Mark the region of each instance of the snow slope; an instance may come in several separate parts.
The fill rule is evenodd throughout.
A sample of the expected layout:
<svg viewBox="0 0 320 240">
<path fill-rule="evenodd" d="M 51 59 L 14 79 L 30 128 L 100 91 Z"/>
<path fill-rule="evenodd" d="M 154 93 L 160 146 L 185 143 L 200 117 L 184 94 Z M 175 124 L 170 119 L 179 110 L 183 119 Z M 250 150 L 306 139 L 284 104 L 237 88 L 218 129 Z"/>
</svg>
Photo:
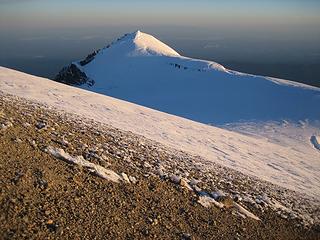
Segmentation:
<svg viewBox="0 0 320 240">
<path fill-rule="evenodd" d="M 320 198 L 320 152 L 310 142 L 310 137 L 306 140 L 310 143 L 295 148 L 300 143 L 293 138 L 292 142 L 271 141 L 267 138 L 243 134 L 203 124 L 154 110 L 117 99 L 61 84 L 56 82 L 0 67 L 0 92 L 10 94 L 46 104 L 51 108 L 56 108 L 67 112 L 94 119 L 99 122 L 106 123 L 114 127 L 141 135 L 179 150 L 183 150 L 192 154 L 200 156 L 199 160 L 210 169 L 211 164 L 216 163 L 238 170 L 245 174 L 251 175 L 289 189 L 295 190 L 315 197 Z M 299 86 L 292 89 L 310 93 L 318 91 Z M 319 132 L 312 134 L 319 137 Z M 271 85 L 274 83 L 263 79 Z M 308 127 L 305 125 L 302 130 Z M 251 78 L 250 82 L 255 81 Z"/>
<path fill-rule="evenodd" d="M 295 121 L 304 120 L 320 120 L 320 89 L 284 80 L 245 74 L 229 70 L 217 63 L 180 56 L 176 51 L 150 35 L 138 31 L 126 35 L 100 51 L 88 62 L 81 65 L 81 61 L 72 63 L 95 82 L 92 87 L 84 84 L 79 87 L 86 89 L 176 115 L 200 122 L 212 124 L 223 124 L 241 121 L 278 121 L 283 119 Z"/>
</svg>

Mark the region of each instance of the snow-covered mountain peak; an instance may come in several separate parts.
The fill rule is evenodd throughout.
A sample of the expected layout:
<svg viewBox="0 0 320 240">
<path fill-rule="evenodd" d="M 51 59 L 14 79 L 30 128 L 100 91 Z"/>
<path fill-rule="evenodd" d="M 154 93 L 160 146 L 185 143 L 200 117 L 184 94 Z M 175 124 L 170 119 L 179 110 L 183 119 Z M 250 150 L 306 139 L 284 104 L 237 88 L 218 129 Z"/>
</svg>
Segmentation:
<svg viewBox="0 0 320 240">
<path fill-rule="evenodd" d="M 171 48 L 152 36 L 143 32 L 137 31 L 125 35 L 106 47 L 89 55 L 83 60 L 74 62 L 60 71 L 56 78 L 57 81 L 73 85 L 99 93 L 118 98 L 191 119 L 202 123 L 219 124 L 233 123 L 241 121 L 275 121 L 290 120 L 296 122 L 307 120 L 320 120 L 319 103 L 320 89 L 283 80 L 241 73 L 230 70 L 215 62 L 181 56 Z"/>
<path fill-rule="evenodd" d="M 131 33 L 128 33 L 124 36 L 129 36 L 127 37 L 132 39 L 133 39 L 133 40 L 137 38 L 143 34 L 147 34 L 145 33 L 144 33 L 139 30 L 136 31 Z"/>
<path fill-rule="evenodd" d="M 117 49 L 118 52 L 120 47 L 124 54 L 128 56 L 150 55 L 169 56 L 180 56 L 176 51 L 167 45 L 151 35 L 146 33 L 144 33 L 138 30 L 132 33 L 126 34 L 122 37 L 109 48 L 113 49 Z"/>
<path fill-rule="evenodd" d="M 138 48 L 148 52 L 149 54 L 152 53 L 158 55 L 176 56 L 180 56 L 176 51 L 162 42 L 151 35 L 138 31 L 135 34 L 134 42 Z"/>
</svg>

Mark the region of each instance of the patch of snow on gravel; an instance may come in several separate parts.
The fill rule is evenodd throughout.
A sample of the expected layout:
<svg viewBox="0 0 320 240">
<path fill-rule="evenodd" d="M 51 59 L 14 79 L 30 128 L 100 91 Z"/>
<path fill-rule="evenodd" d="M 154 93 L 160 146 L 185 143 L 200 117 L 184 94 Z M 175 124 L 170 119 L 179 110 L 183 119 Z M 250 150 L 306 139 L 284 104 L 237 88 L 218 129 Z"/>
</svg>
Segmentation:
<svg viewBox="0 0 320 240">
<path fill-rule="evenodd" d="M 90 162 L 86 160 L 81 156 L 72 157 L 62 149 L 49 146 L 46 151 L 51 154 L 53 156 L 57 158 L 68 162 L 69 163 L 75 164 L 86 168 L 93 173 L 98 176 L 104 179 L 114 182 L 118 183 L 121 181 L 126 181 L 128 177 L 124 178 L 119 175 L 113 171 L 105 168 L 96 164 Z"/>
</svg>

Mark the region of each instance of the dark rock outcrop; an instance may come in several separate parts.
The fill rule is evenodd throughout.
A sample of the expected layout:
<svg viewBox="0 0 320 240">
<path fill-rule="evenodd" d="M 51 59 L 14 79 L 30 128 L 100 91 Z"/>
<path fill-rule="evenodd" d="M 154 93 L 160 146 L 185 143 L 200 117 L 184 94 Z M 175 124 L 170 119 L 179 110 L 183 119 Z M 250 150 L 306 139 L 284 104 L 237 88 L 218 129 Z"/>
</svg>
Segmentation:
<svg viewBox="0 0 320 240">
<path fill-rule="evenodd" d="M 93 52 L 88 55 L 87 56 L 85 59 L 79 62 L 81 66 L 84 66 L 89 63 L 93 60 L 94 60 L 95 57 L 100 50 L 97 50 Z"/>
<path fill-rule="evenodd" d="M 79 86 L 84 85 L 92 86 L 95 84 L 94 80 L 89 78 L 86 74 L 79 69 L 76 64 L 72 63 L 71 64 L 65 67 L 58 73 L 54 79 L 55 81 L 69 85 L 75 86 Z M 111 47 L 114 43 L 112 43 L 101 49 L 96 50 L 89 54 L 82 60 L 77 62 L 80 66 L 84 66 L 88 64 L 94 60 L 96 56 L 101 50 L 106 49 Z M 118 38 L 116 42 L 120 41 L 129 35 L 125 33 L 125 35 L 119 38 Z"/>
<path fill-rule="evenodd" d="M 91 79 L 74 64 L 72 64 L 68 66 L 63 68 L 54 79 L 55 81 L 70 85 L 77 86 L 83 85 L 86 84 L 89 86 L 93 86 L 94 84 L 94 80 Z"/>
</svg>

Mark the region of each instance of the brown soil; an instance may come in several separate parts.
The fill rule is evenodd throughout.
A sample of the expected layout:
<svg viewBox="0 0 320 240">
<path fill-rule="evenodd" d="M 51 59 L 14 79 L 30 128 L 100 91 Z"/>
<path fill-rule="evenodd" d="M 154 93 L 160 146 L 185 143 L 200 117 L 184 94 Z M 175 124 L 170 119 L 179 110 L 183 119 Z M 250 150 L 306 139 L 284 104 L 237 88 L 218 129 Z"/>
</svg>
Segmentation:
<svg viewBox="0 0 320 240">
<path fill-rule="evenodd" d="M 33 106 L 18 99 L 8 98 L 0 95 L 0 124 L 10 121 L 13 126 L 0 130 L 0 239 L 320 239 L 319 228 L 313 227 L 307 229 L 297 225 L 296 221 L 283 219 L 270 210 L 260 214 L 261 221 L 246 219 L 234 214 L 231 209 L 205 208 L 197 203 L 198 196 L 169 181 L 148 173 L 143 167 L 138 168 L 121 158 L 117 152 L 123 138 L 133 136 L 108 127 L 108 132 L 102 132 L 94 127 L 82 126 L 56 112 L 47 110 L 41 106 Z M 82 154 L 92 161 L 118 172 L 124 172 L 139 179 L 137 184 L 113 183 L 100 178 L 81 168 L 56 159 L 44 151 L 49 145 L 63 148 L 71 154 Z M 86 146 L 97 146 L 98 143 L 108 144 L 110 151 L 96 153 L 106 155 L 107 161 L 85 155 L 91 155 Z M 143 152 L 147 146 L 125 145 L 126 151 Z M 41 130 L 35 126 L 41 121 L 46 123 L 46 127 Z M 68 144 L 61 143 L 61 138 L 67 138 Z M 131 159 L 138 162 L 142 159 Z"/>
</svg>

